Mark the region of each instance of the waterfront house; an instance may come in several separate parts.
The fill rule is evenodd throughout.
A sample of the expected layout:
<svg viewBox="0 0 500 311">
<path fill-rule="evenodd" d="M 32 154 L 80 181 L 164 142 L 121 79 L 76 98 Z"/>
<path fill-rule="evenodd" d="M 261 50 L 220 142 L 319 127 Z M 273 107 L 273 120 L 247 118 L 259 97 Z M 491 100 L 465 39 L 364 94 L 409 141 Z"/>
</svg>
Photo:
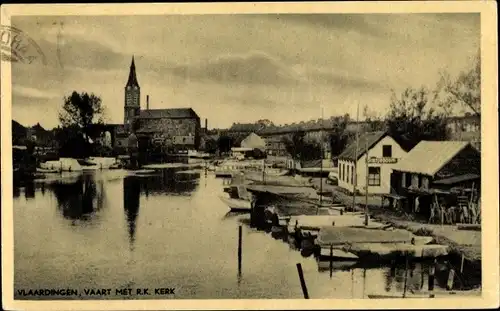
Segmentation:
<svg viewBox="0 0 500 311">
<path fill-rule="evenodd" d="M 419 197 L 418 204 L 421 206 L 428 206 L 432 203 L 428 201 L 433 199 L 432 195 L 437 193 L 446 194 L 456 189 L 473 189 L 476 193 L 480 193 L 480 185 L 481 163 L 480 152 L 468 142 L 464 141 L 421 141 L 418 145 L 414 147 L 402 161 L 394 168 L 391 178 L 393 184 L 395 185 L 396 193 L 407 198 L 408 207 L 411 211 L 416 209 L 416 203 L 415 199 Z"/>
<path fill-rule="evenodd" d="M 353 193 L 355 184 L 357 185 L 356 190 L 362 193 L 366 193 L 366 181 L 368 181 L 368 192 L 371 194 L 386 194 L 391 192 L 391 175 L 392 169 L 407 153 L 394 138 L 390 136 L 387 132 L 381 131 L 377 132 L 368 132 L 360 136 L 357 144 L 355 141 L 348 145 L 344 151 L 338 156 L 338 180 L 339 186 Z M 367 168 L 366 159 L 368 159 L 368 171 Z"/>
</svg>

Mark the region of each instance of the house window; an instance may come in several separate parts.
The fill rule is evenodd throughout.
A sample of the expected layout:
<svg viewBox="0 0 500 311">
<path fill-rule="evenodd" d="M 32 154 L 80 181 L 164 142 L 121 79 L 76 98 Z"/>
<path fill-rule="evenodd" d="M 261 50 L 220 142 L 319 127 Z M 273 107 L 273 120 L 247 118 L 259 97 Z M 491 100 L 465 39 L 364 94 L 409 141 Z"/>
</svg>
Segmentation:
<svg viewBox="0 0 500 311">
<path fill-rule="evenodd" d="M 413 174 L 412 177 L 411 182 L 411 186 L 415 187 L 419 187 L 418 186 L 419 177 L 418 174 Z"/>
<path fill-rule="evenodd" d="M 383 145 L 383 157 L 386 158 L 391 158 L 392 156 L 392 146 L 390 145 Z"/>
<path fill-rule="evenodd" d="M 353 184 L 354 184 L 354 165 L 351 165 L 350 168 L 351 173 L 350 178 L 350 183 Z"/>
<path fill-rule="evenodd" d="M 428 177 L 422 177 L 422 188 L 427 189 L 429 188 L 429 181 Z"/>
<path fill-rule="evenodd" d="M 342 182 L 343 178 L 342 171 L 343 165 L 341 162 L 339 165 L 339 180 L 341 180 Z"/>
<path fill-rule="evenodd" d="M 369 167 L 368 170 L 368 185 L 371 186 L 380 186 L 381 182 L 380 169 L 380 167 Z"/>
</svg>

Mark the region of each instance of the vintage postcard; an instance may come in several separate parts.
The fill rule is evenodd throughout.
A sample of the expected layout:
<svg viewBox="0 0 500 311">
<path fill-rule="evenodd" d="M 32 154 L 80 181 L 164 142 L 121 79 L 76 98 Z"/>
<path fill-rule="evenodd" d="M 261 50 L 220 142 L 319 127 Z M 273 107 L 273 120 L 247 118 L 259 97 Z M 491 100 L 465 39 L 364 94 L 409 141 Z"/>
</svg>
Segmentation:
<svg viewBox="0 0 500 311">
<path fill-rule="evenodd" d="M 2 304 L 6 310 L 265 309 L 448 308 L 498 307 L 499 289 L 498 126 L 496 4 L 492 1 L 409 2 L 261 3 L 36 5 L 5 5 L 1 7 L 1 86 Z"/>
</svg>

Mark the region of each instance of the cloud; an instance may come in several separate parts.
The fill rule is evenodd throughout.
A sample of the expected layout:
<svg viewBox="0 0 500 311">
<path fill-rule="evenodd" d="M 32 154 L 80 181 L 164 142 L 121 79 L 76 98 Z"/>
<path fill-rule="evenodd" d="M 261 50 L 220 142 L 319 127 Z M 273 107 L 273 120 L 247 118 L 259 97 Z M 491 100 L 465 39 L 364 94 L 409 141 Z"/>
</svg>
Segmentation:
<svg viewBox="0 0 500 311">
<path fill-rule="evenodd" d="M 387 90 L 391 88 L 388 85 L 379 79 L 375 80 L 361 75 L 344 70 L 324 67 L 310 67 L 297 65 L 293 67 L 299 72 L 308 78 L 308 80 L 317 85 L 332 86 L 330 87 L 336 88 L 361 89 L 370 91 L 379 90 Z"/>
<path fill-rule="evenodd" d="M 266 15 L 272 19 L 281 20 L 285 23 L 289 22 L 289 21 L 301 23 L 316 27 L 320 27 L 328 29 L 334 29 L 346 31 L 356 31 L 368 35 L 378 37 L 386 35 L 386 32 L 375 24 L 370 22 L 367 18 L 368 14 L 278 14 L 274 15 Z"/>
<path fill-rule="evenodd" d="M 13 95 L 31 98 L 42 99 L 50 99 L 57 98 L 59 94 L 50 91 L 42 90 L 35 88 L 18 85 L 13 85 Z"/>
<path fill-rule="evenodd" d="M 253 84 L 270 84 L 277 85 L 295 83 L 301 81 L 302 77 L 289 66 L 285 64 L 280 60 L 265 53 L 260 51 L 252 51 L 245 54 L 235 54 L 221 55 L 203 62 L 196 64 L 190 64 L 182 65 L 171 68 L 171 72 L 175 75 L 180 77 L 192 79 L 209 80 L 215 82 Z"/>
</svg>

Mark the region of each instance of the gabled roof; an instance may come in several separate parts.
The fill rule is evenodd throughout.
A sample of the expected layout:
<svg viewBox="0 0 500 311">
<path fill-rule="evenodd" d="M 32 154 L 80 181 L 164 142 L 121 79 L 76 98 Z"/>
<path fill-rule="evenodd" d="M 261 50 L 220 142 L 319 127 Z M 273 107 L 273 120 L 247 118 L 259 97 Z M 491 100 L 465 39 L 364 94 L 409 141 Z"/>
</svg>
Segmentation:
<svg viewBox="0 0 500 311">
<path fill-rule="evenodd" d="M 399 171 L 422 174 L 430 176 L 434 176 L 437 172 L 460 152 L 470 144 L 468 142 L 460 141 L 422 141 L 414 147 L 399 163 L 394 169 Z"/>
<path fill-rule="evenodd" d="M 362 135 L 358 138 L 358 143 L 354 142 L 347 146 L 343 152 L 338 156 L 338 159 L 343 160 L 352 160 L 350 161 L 358 160 L 370 149 L 388 134 L 384 131 L 378 131 L 376 132 L 369 132 Z M 356 147 L 358 147 L 357 154 L 357 159 L 356 156 Z"/>
<path fill-rule="evenodd" d="M 191 118 L 200 118 L 192 108 L 172 108 L 170 109 L 156 109 L 140 110 L 140 114 L 137 118 L 147 119 L 166 118 L 176 119 Z"/>
<path fill-rule="evenodd" d="M 257 148 L 264 149 L 266 144 L 265 145 L 265 140 L 263 139 L 259 136 L 254 133 L 250 133 L 245 139 L 243 139 L 240 145 L 244 148 Z"/>
</svg>

